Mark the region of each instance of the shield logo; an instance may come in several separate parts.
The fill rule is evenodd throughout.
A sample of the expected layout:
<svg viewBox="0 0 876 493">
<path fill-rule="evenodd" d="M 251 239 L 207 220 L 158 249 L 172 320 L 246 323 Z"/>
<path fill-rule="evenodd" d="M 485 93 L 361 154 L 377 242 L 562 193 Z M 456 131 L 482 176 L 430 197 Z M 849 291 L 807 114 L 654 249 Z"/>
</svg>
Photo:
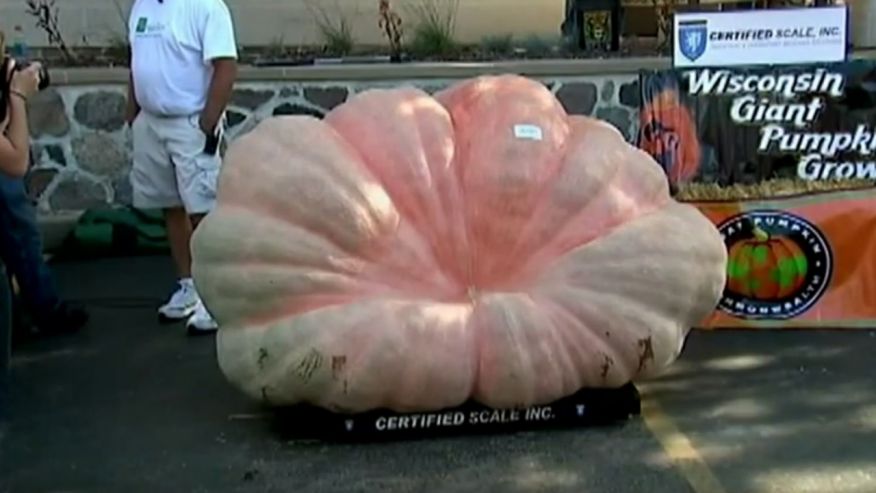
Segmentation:
<svg viewBox="0 0 876 493">
<path fill-rule="evenodd" d="M 707 23 L 704 19 L 697 21 L 691 21 L 679 22 L 678 34 L 679 38 L 679 48 L 682 55 L 690 61 L 695 61 L 703 55 L 706 49 L 708 33 Z"/>
</svg>

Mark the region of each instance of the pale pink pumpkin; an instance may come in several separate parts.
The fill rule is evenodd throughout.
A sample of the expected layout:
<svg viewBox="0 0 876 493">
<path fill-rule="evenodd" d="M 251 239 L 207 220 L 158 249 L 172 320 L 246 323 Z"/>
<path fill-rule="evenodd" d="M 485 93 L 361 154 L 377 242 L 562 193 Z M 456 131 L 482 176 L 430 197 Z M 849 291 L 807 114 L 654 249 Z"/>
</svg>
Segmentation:
<svg viewBox="0 0 876 493">
<path fill-rule="evenodd" d="M 496 408 L 547 403 L 587 387 L 614 387 L 664 371 L 679 355 L 686 333 L 714 308 L 724 285 L 726 250 L 716 229 L 699 211 L 669 198 L 667 181 L 658 165 L 645 153 L 627 144 L 615 127 L 588 117 L 569 116 L 543 84 L 514 75 L 465 80 L 433 97 L 413 87 L 360 93 L 319 120 L 308 116 L 272 117 L 230 145 L 221 174 L 217 208 L 203 222 L 193 238 L 194 276 L 203 299 L 220 324 L 217 343 L 220 367 L 229 380 L 248 394 L 275 406 L 306 402 L 344 413 L 386 408 L 402 411 L 431 410 L 457 405 L 471 398 Z"/>
</svg>

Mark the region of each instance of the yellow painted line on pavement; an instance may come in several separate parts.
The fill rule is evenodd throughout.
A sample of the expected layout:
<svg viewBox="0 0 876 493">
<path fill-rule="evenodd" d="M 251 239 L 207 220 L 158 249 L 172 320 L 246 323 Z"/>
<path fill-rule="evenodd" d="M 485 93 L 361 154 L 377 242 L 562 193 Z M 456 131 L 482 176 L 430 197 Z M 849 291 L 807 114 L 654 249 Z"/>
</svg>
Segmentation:
<svg viewBox="0 0 876 493">
<path fill-rule="evenodd" d="M 675 424 L 672 420 L 662 409 L 658 402 L 652 397 L 647 397 L 643 395 L 641 404 L 643 420 L 651 432 L 658 440 L 666 453 L 690 485 L 695 493 L 727 493 L 723 487 L 689 439 Z"/>
</svg>

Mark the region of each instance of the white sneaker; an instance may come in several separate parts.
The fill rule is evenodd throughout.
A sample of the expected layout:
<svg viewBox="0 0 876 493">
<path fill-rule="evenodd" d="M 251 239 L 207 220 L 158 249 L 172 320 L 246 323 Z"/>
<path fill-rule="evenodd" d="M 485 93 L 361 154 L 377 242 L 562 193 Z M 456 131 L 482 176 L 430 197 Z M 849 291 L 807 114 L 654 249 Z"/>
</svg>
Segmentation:
<svg viewBox="0 0 876 493">
<path fill-rule="evenodd" d="M 170 298 L 168 302 L 159 308 L 159 316 L 162 320 L 171 322 L 181 320 L 189 317 L 196 311 L 197 307 L 200 303 L 200 299 L 191 279 L 183 279 L 178 282 L 179 287 Z"/>
<path fill-rule="evenodd" d="M 203 303 L 199 302 L 196 309 L 187 322 L 187 329 L 188 333 L 193 335 L 204 334 L 215 332 L 218 328 L 218 324 L 213 318 Z"/>
</svg>

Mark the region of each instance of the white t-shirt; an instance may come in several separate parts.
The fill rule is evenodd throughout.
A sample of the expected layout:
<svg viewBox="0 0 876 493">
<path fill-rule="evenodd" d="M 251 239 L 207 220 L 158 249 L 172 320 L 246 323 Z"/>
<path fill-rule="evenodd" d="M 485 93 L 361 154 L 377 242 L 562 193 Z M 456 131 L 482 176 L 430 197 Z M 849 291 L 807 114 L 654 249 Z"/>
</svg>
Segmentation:
<svg viewBox="0 0 876 493">
<path fill-rule="evenodd" d="M 136 100 L 142 109 L 150 113 L 168 116 L 188 116 L 202 111 L 206 103 L 213 69 L 211 60 L 220 57 L 237 58 L 237 49 L 233 25 L 229 10 L 223 0 L 137 0 L 132 8 L 129 20 L 129 36 L 132 52 L 131 66 Z"/>
</svg>

